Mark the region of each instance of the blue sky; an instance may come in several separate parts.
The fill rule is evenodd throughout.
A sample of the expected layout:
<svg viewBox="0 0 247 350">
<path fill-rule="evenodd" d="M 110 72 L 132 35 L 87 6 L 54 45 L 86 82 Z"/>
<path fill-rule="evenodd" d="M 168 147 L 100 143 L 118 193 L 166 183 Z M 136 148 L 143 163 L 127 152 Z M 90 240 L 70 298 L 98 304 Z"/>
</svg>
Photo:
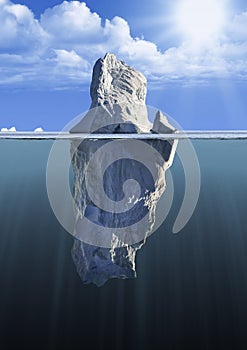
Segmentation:
<svg viewBox="0 0 247 350">
<path fill-rule="evenodd" d="M 247 129 L 247 105 L 246 101 L 247 83 L 247 6 L 244 0 L 173 0 L 154 0 L 150 1 L 130 0 L 119 2 L 111 0 L 70 1 L 64 2 L 56 0 L 28 0 L 18 1 L 0 0 L 0 128 L 15 126 L 17 130 L 31 130 L 40 126 L 45 130 L 61 130 L 66 123 L 88 108 L 90 103 L 89 88 L 93 63 L 107 52 L 115 53 L 118 58 L 135 67 L 145 74 L 148 80 L 148 90 L 147 103 L 169 114 L 181 124 L 184 129 Z"/>
</svg>

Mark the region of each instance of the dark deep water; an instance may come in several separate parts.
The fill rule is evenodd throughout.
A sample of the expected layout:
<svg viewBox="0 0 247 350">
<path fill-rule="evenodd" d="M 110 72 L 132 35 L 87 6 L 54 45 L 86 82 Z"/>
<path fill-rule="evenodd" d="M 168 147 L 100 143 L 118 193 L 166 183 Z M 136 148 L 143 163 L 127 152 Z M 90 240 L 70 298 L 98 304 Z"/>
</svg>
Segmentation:
<svg viewBox="0 0 247 350">
<path fill-rule="evenodd" d="M 137 254 L 137 268 L 138 278 L 133 280 L 110 280 L 101 288 L 82 284 L 72 260 L 70 251 L 74 240 L 58 223 L 50 207 L 46 191 L 45 176 L 47 157 L 53 141 L 0 140 L 0 162 L 1 166 L 0 193 L 0 349 L 143 349 L 247 349 L 247 163 L 247 141 L 196 140 L 194 144 L 200 162 L 202 179 L 201 193 L 195 213 L 185 228 L 176 236 L 170 232 L 183 197 L 184 177 L 180 163 L 177 157 L 172 168 L 175 186 L 175 200 L 167 220 L 159 230 L 149 238 L 146 244 Z"/>
</svg>

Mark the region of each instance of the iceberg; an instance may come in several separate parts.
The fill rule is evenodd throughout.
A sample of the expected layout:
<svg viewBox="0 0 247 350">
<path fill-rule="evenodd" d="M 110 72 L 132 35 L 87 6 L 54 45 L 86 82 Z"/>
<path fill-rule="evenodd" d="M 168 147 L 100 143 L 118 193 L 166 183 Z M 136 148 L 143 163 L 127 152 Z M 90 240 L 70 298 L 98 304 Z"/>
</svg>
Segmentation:
<svg viewBox="0 0 247 350">
<path fill-rule="evenodd" d="M 135 260 L 137 251 L 141 248 L 154 228 L 156 205 L 166 188 L 165 172 L 172 164 L 177 144 L 177 140 L 151 139 L 123 139 L 122 134 L 144 134 L 175 133 L 176 131 L 161 111 L 156 112 L 153 124 L 149 121 L 147 107 L 145 102 L 147 82 L 145 76 L 122 61 L 117 60 L 116 55 L 108 53 L 104 58 L 100 58 L 94 65 L 90 93 L 92 102 L 90 108 L 80 121 L 70 129 L 70 133 L 80 133 L 89 135 L 81 140 L 75 139 L 71 142 L 71 156 L 74 176 L 73 193 L 76 221 L 74 233 L 75 240 L 72 250 L 72 256 L 78 273 L 84 283 L 93 283 L 100 287 L 111 278 L 136 278 Z M 98 139 L 89 137 L 93 134 L 102 134 L 108 137 Z M 119 139 L 110 139 L 111 134 L 119 134 Z"/>
<path fill-rule="evenodd" d="M 40 133 L 44 132 L 43 128 L 39 127 L 38 127 L 34 129 L 35 134 L 36 133 Z"/>
<path fill-rule="evenodd" d="M 9 128 L 10 129 L 3 127 L 2 129 L 1 127 L 1 132 L 16 132 L 16 128 L 13 126 Z"/>
</svg>

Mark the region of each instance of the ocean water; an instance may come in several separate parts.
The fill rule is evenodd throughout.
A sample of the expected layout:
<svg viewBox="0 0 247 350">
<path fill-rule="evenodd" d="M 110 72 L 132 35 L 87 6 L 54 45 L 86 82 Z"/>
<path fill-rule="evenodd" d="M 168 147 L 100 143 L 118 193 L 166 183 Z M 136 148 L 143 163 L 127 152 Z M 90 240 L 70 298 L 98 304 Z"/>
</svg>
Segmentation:
<svg viewBox="0 0 247 350">
<path fill-rule="evenodd" d="M 166 221 L 147 241 L 137 255 L 137 279 L 123 280 L 110 279 L 103 287 L 82 284 L 71 257 L 73 237 L 64 230 L 56 219 L 50 206 L 46 190 L 46 164 L 53 140 L 26 140 L 0 139 L 0 162 L 1 166 L 0 191 L 0 349 L 114 349 L 118 350 L 147 349 L 247 349 L 247 160 L 247 140 L 223 140 L 217 139 L 192 141 L 198 157 L 201 173 L 201 187 L 200 196 L 194 213 L 187 225 L 177 234 L 172 234 L 172 227 L 182 202 L 184 191 L 184 175 L 180 160 L 177 156 L 171 169 L 173 177 L 175 193 L 172 207 Z"/>
</svg>

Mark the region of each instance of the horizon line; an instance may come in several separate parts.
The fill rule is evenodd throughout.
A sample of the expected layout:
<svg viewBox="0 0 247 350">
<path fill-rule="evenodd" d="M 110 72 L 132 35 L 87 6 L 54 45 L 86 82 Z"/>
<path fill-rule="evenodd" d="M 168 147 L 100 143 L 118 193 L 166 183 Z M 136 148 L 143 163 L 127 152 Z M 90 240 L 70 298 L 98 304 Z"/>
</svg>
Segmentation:
<svg viewBox="0 0 247 350">
<path fill-rule="evenodd" d="M 0 139 L 65 139 L 85 139 L 83 138 L 92 139 L 158 139 L 165 139 L 169 140 L 178 139 L 185 139 L 189 138 L 194 139 L 247 139 L 247 130 L 177 130 L 176 132 L 168 133 L 161 133 L 157 134 L 153 133 L 110 133 L 99 134 L 93 133 L 76 133 L 53 131 L 33 132 L 35 131 L 17 131 L 13 132 L 9 131 L 0 131 Z"/>
</svg>

